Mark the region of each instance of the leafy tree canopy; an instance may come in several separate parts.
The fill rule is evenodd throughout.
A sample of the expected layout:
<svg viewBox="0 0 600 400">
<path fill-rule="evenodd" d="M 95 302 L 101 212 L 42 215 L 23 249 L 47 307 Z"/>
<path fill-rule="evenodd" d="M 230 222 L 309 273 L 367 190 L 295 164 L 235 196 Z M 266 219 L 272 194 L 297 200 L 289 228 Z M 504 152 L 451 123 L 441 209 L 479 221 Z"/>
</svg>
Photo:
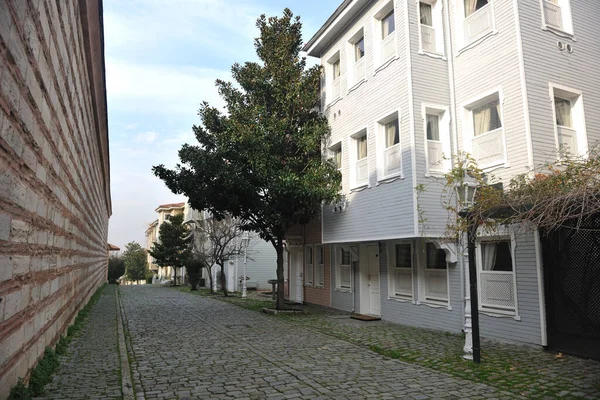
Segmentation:
<svg viewBox="0 0 600 400">
<path fill-rule="evenodd" d="M 278 301 L 278 308 L 283 306 L 283 238 L 287 230 L 294 224 L 307 222 L 318 215 L 322 203 L 335 201 L 341 177 L 333 163 L 322 159 L 321 150 L 326 144 L 330 133 L 326 118 L 319 113 L 321 72 L 320 65 L 306 69 L 306 60 L 299 55 L 302 45 L 300 20 L 288 9 L 284 9 L 282 17 L 259 17 L 257 21 L 261 36 L 254 41 L 260 63 L 233 64 L 232 75 L 237 85 L 217 79 L 216 86 L 227 107 L 224 113 L 204 101 L 199 111 L 203 125 L 192 127 L 199 145 L 184 145 L 179 152 L 180 163 L 172 170 L 160 165 L 152 169 L 174 193 L 187 195 L 192 208 L 209 210 L 217 219 L 229 214 L 241 221 L 243 230 L 256 230 L 264 240 L 271 241 L 277 252 L 278 278 L 281 297 Z"/>
<path fill-rule="evenodd" d="M 184 267 L 191 258 L 191 251 L 190 244 L 191 240 L 187 228 L 183 223 L 184 214 L 172 215 L 169 220 L 164 222 L 159 229 L 159 241 L 155 243 L 149 253 L 155 260 L 156 264 L 162 267 L 173 267 L 176 274 L 177 268 Z"/>
<path fill-rule="evenodd" d="M 127 278 L 134 281 L 146 279 L 147 271 L 148 269 L 146 252 L 139 243 L 134 241 L 127 244 L 124 252 L 122 258 L 124 262 Z"/>
</svg>

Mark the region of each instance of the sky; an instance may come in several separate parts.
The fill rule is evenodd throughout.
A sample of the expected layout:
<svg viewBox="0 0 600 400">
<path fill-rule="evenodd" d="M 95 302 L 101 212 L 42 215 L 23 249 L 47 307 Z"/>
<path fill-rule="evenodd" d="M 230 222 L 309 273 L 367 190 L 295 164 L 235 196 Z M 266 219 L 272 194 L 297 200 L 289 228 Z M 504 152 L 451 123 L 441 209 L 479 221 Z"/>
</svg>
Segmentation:
<svg viewBox="0 0 600 400">
<path fill-rule="evenodd" d="M 235 62 L 258 61 L 254 48 L 254 38 L 258 36 L 255 20 L 263 13 L 269 16 L 281 15 L 286 6 L 302 18 L 304 42 L 308 41 L 343 0 L 104 0 L 104 27 L 110 154 L 112 211 L 109 226 L 109 242 L 122 248 L 132 240 L 146 246 L 145 230 L 156 217 L 155 208 L 162 204 L 184 201 L 184 197 L 173 194 L 151 171 L 152 166 L 161 164 L 173 168 L 178 161 L 178 151 L 184 143 L 195 143 L 191 127 L 200 123 L 197 111 L 201 102 L 206 101 L 215 106 L 223 106 L 224 102 L 219 97 L 214 84 L 216 79 L 231 80 L 230 68 Z M 316 58 L 308 63 L 317 63 Z"/>
</svg>

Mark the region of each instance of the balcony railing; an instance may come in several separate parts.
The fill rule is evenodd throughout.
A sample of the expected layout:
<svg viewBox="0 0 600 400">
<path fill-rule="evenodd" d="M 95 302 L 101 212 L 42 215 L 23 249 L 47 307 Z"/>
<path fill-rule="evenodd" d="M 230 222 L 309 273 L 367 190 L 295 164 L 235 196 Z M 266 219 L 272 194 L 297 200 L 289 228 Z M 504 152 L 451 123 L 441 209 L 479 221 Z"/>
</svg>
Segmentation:
<svg viewBox="0 0 600 400">
<path fill-rule="evenodd" d="M 335 99 L 339 98 L 340 94 L 340 84 L 341 80 L 338 76 L 332 83 L 332 94 L 331 101 L 335 100 Z"/>
<path fill-rule="evenodd" d="M 412 296 L 412 268 L 394 268 L 394 275 L 395 273 L 394 282 L 394 294 L 400 296 Z"/>
<path fill-rule="evenodd" d="M 446 301 L 448 300 L 447 273 L 446 269 L 425 269 L 425 298 L 429 300 Z"/>
<path fill-rule="evenodd" d="M 395 36 L 394 32 L 381 41 L 381 61 L 384 62 L 386 61 L 395 54 L 395 48 L 396 44 L 395 40 Z"/>
<path fill-rule="evenodd" d="M 550 26 L 561 30 L 563 29 L 562 16 L 562 11 L 560 6 L 549 1 L 543 0 L 543 4 L 545 23 Z"/>
<path fill-rule="evenodd" d="M 397 174 L 401 172 L 401 149 L 399 143 L 384 150 L 384 175 L 387 176 Z"/>
<path fill-rule="evenodd" d="M 514 310 L 516 305 L 515 300 L 513 272 L 495 271 L 480 271 L 480 288 L 481 306 L 485 308 L 497 308 L 507 310 Z"/>
<path fill-rule="evenodd" d="M 434 140 L 427 140 L 427 152 L 428 170 L 439 171 L 444 170 L 444 158 L 442 142 Z"/>
<path fill-rule="evenodd" d="M 469 44 L 492 30 L 492 9 L 490 4 L 488 4 L 473 13 L 464 20 L 464 36 L 465 44 Z"/>
<path fill-rule="evenodd" d="M 364 158 L 356 162 L 356 184 L 359 185 L 363 185 L 368 183 L 368 158 Z"/>
<path fill-rule="evenodd" d="M 578 148 L 577 133 L 574 129 L 567 127 L 558 125 L 557 127 L 559 144 L 563 152 L 570 155 L 576 155 L 579 153 Z"/>
<path fill-rule="evenodd" d="M 355 83 L 357 83 L 364 79 L 366 75 L 366 68 L 365 57 L 362 57 L 361 59 L 357 61 L 354 65 L 354 73 Z"/>
<path fill-rule="evenodd" d="M 490 131 L 478 136 L 474 137 L 472 141 L 472 148 L 473 156 L 480 167 L 486 167 L 498 164 L 504 162 L 506 159 L 504 141 L 504 132 L 503 128 L 498 128 L 498 129 Z"/>
<path fill-rule="evenodd" d="M 421 24 L 421 44 L 424 51 L 435 53 L 436 51 L 436 46 L 435 29 L 428 25 Z"/>
</svg>

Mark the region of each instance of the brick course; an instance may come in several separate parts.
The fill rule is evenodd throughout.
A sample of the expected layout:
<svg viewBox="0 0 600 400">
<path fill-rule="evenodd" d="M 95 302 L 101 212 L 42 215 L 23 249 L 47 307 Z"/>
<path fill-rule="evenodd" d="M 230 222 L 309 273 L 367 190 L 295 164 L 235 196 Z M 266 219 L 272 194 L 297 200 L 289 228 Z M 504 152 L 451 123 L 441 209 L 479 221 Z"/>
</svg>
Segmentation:
<svg viewBox="0 0 600 400">
<path fill-rule="evenodd" d="M 107 276 L 107 242 L 108 222 L 111 212 L 109 180 L 108 145 L 101 14 L 102 0 L 85 0 L 62 2 L 47 0 L 0 0 L 0 398 L 4 398 L 20 376 L 25 378 L 42 354 L 45 346 L 53 345 L 72 321 L 77 312 Z"/>
</svg>

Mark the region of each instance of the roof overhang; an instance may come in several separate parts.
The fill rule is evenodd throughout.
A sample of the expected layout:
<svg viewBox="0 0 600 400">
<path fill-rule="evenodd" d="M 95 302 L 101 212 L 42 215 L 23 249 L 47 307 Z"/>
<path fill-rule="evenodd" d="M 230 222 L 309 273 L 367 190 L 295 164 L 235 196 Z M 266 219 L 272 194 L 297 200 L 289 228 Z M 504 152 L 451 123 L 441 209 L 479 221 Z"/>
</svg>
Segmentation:
<svg viewBox="0 0 600 400">
<path fill-rule="evenodd" d="M 302 50 L 306 52 L 309 56 L 320 57 L 322 53 L 326 48 L 365 8 L 371 4 L 374 0 L 344 0 L 343 2 L 328 19 L 325 23 L 304 46 Z"/>
</svg>

